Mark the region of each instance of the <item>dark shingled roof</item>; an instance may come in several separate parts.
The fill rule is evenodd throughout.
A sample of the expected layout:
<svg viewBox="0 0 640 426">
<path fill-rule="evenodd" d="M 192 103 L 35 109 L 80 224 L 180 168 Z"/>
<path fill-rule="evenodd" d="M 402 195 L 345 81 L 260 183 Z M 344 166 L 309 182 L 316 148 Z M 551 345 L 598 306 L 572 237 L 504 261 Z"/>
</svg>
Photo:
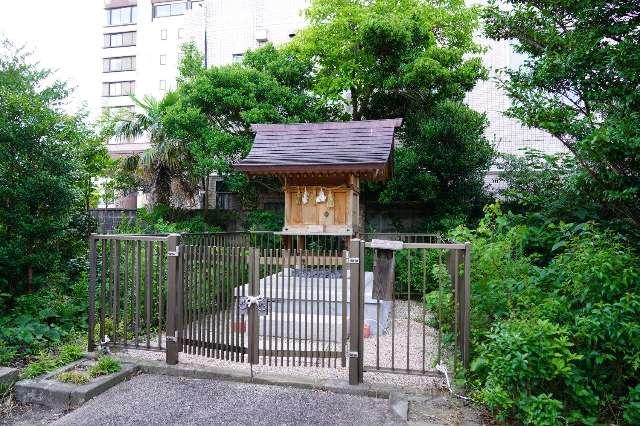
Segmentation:
<svg viewBox="0 0 640 426">
<path fill-rule="evenodd" d="M 392 154 L 395 128 L 400 126 L 402 119 L 290 124 L 256 124 L 251 127 L 256 133 L 255 141 L 248 156 L 235 165 L 236 169 L 252 174 L 274 174 L 329 173 L 355 173 L 381 179 L 388 176 Z"/>
</svg>

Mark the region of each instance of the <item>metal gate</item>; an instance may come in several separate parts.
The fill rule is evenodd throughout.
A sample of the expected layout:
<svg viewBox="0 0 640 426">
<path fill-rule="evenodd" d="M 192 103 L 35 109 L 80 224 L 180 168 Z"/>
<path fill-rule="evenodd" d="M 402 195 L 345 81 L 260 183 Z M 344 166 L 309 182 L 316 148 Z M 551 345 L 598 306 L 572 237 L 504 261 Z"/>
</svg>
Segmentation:
<svg viewBox="0 0 640 426">
<path fill-rule="evenodd" d="M 319 245 L 309 249 L 305 243 L 298 247 L 287 247 L 283 239 L 270 238 L 266 241 L 238 239 L 235 234 L 219 235 L 213 240 L 209 234 L 183 236 L 182 243 L 176 250 L 178 275 L 176 302 L 180 308 L 177 313 L 175 334 L 178 350 L 187 353 L 233 361 L 279 365 L 336 367 L 345 365 L 344 355 L 348 332 L 348 291 L 344 274 L 344 252 L 337 248 Z"/>
</svg>

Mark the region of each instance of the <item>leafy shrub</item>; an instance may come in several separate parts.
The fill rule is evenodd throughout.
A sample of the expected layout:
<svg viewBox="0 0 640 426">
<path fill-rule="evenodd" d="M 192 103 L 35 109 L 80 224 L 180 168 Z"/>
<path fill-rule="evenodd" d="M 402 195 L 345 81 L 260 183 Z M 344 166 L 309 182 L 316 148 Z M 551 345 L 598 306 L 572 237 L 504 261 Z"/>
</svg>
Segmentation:
<svg viewBox="0 0 640 426">
<path fill-rule="evenodd" d="M 89 375 L 92 377 L 97 377 L 102 375 L 106 375 L 115 373 L 121 370 L 121 365 L 119 361 L 109 356 L 101 356 L 93 366 L 89 370 Z"/>
<path fill-rule="evenodd" d="M 216 212 L 211 212 L 205 221 L 200 211 L 192 211 L 172 209 L 162 205 L 154 205 L 154 208 L 142 208 L 137 210 L 135 218 L 131 219 L 125 218 L 119 222 L 117 232 L 124 234 L 158 234 L 181 233 L 219 232 L 223 230 L 214 216 Z"/>
<path fill-rule="evenodd" d="M 28 379 L 38 377 L 48 372 L 53 370 L 59 366 L 58 360 L 55 357 L 48 353 L 42 353 L 38 355 L 37 360 L 29 364 L 22 370 L 20 374 L 22 378 Z"/>
<path fill-rule="evenodd" d="M 472 241 L 471 309 L 472 367 L 466 377 L 479 399 L 492 409 L 499 421 L 536 424 L 613 422 L 633 424 L 638 408 L 637 390 L 640 374 L 640 260 L 619 236 L 592 223 L 566 224 L 533 223 L 530 217 L 502 213 L 498 205 L 488 206 L 486 216 L 475 230 L 460 228 L 453 233 L 454 237 Z M 542 235 L 546 230 L 550 231 L 547 238 L 536 238 L 536 244 L 531 244 L 531 235 Z"/>
<path fill-rule="evenodd" d="M 35 361 L 27 365 L 21 372 L 21 378 L 35 378 L 64 365 L 81 359 L 84 355 L 84 350 L 79 346 L 75 344 L 61 346 L 57 355 L 47 352 L 41 352 Z"/>
<path fill-rule="evenodd" d="M 284 213 L 280 212 L 275 212 L 264 210 L 253 210 L 248 213 L 246 218 L 245 229 L 252 231 L 281 231 L 284 224 Z"/>
<path fill-rule="evenodd" d="M 56 380 L 65 383 L 77 384 L 80 385 L 88 383 L 90 381 L 90 377 L 86 373 L 79 371 L 68 371 L 60 373 L 56 376 Z"/>
<path fill-rule="evenodd" d="M 17 353 L 17 349 L 8 345 L 4 340 L 0 340 L 0 366 L 9 366 L 16 357 Z"/>
</svg>

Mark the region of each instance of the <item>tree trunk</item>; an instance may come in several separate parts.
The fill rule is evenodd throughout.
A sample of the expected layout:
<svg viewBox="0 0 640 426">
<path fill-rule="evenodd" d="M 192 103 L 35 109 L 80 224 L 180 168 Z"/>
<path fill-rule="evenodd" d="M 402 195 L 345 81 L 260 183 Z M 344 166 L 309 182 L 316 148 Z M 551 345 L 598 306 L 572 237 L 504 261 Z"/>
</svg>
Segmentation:
<svg viewBox="0 0 640 426">
<path fill-rule="evenodd" d="M 361 119 L 361 115 L 359 107 L 359 102 L 357 89 L 355 87 L 351 87 L 350 91 L 351 95 L 352 109 L 352 119 L 355 121 L 360 121 Z"/>
<path fill-rule="evenodd" d="M 154 189 L 155 193 L 155 204 L 163 204 L 170 207 L 171 185 L 171 178 L 169 173 L 165 168 L 161 168 L 158 172 L 156 180 L 156 184 Z"/>
<path fill-rule="evenodd" d="M 203 180 L 204 195 L 203 200 L 203 218 L 206 224 L 206 222 L 208 213 L 209 201 L 209 176 L 205 176 Z"/>
</svg>

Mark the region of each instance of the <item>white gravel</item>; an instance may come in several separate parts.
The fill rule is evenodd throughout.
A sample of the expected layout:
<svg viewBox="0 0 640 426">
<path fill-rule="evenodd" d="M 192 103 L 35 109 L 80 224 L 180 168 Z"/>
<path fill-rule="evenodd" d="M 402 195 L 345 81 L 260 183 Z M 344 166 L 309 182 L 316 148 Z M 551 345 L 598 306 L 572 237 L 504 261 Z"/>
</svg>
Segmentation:
<svg viewBox="0 0 640 426">
<path fill-rule="evenodd" d="M 438 340 L 437 331 L 427 325 L 423 326 L 423 315 L 422 306 L 417 302 L 395 301 L 393 332 L 391 318 L 389 322 L 387 332 L 379 337 L 379 367 L 384 368 L 391 368 L 392 355 L 395 367 L 400 373 L 407 368 L 407 336 L 409 336 L 409 369 L 422 371 L 424 365 L 426 371 L 434 371 L 434 362 L 437 356 Z M 412 374 L 412 375 L 371 371 L 377 364 L 377 337 L 372 335 L 364 340 L 365 357 L 364 362 L 365 367 L 364 380 L 365 384 L 382 384 L 403 387 L 425 389 L 445 389 L 445 382 L 443 378 Z M 281 361 L 272 359 L 272 365 L 268 366 L 268 358 L 260 356 L 261 364 L 253 366 L 254 372 L 311 377 L 321 379 L 348 379 L 348 368 L 340 366 L 340 360 L 336 360 L 337 368 L 332 360 L 331 367 L 322 367 L 321 360 L 318 366 L 298 366 L 298 359 L 289 359 L 289 367 L 285 357 L 284 365 L 280 365 Z M 179 355 L 179 362 L 183 364 L 235 369 L 249 371 L 250 364 L 189 354 L 182 352 Z M 164 361 L 165 357 L 163 352 L 129 349 L 120 352 L 129 357 L 150 360 Z M 407 310 L 410 305 L 411 318 L 407 322 Z M 423 350 L 423 329 L 424 331 L 424 353 Z M 427 318 L 431 315 L 426 311 Z"/>
</svg>

